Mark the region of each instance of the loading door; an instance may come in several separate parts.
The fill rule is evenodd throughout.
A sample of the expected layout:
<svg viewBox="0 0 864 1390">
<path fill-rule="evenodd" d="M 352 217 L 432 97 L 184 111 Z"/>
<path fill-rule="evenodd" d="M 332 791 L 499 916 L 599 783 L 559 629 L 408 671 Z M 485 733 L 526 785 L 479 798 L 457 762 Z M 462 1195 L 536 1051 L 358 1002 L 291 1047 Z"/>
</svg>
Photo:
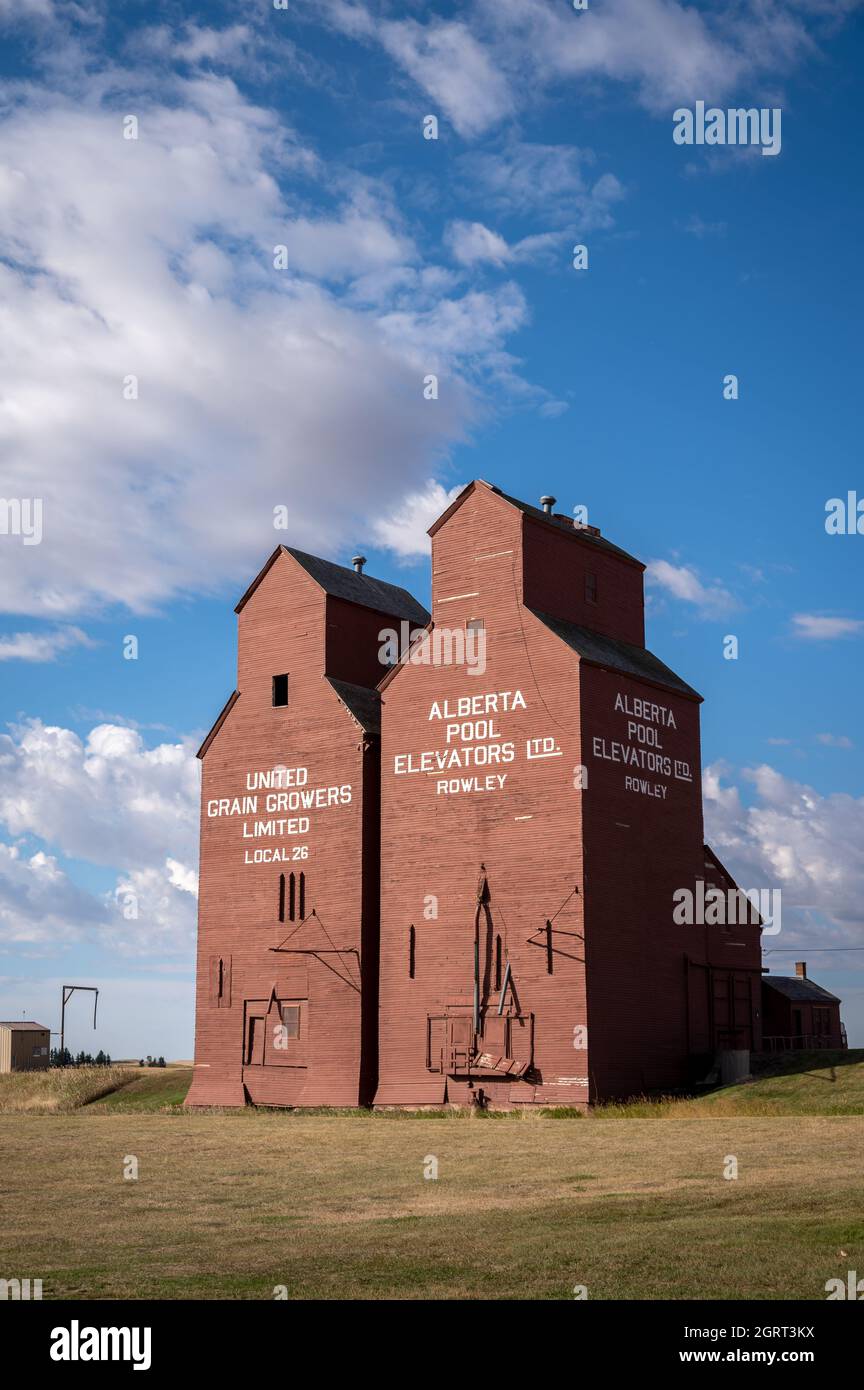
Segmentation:
<svg viewBox="0 0 864 1390">
<path fill-rule="evenodd" d="M 264 1059 L 265 1019 L 264 1013 L 256 1013 L 248 1012 L 246 1020 L 246 1030 L 244 1064 L 249 1065 L 263 1065 Z"/>
<path fill-rule="evenodd" d="M 287 1067 L 306 1068 L 307 1062 L 309 1010 L 307 998 L 279 999 L 272 996 L 270 1000 L 245 1000 L 244 1048 L 243 1059 L 245 1066 Z"/>
<path fill-rule="evenodd" d="M 530 1067 L 533 1060 L 533 1042 L 534 1022 L 533 1015 L 498 1014 L 494 1011 L 487 1013 L 481 1020 L 481 1033 L 474 1036 L 472 1012 L 466 1011 L 427 1016 L 427 1068 L 434 1072 L 445 1072 L 454 1076 L 470 1074 L 498 1074 L 521 1075 Z"/>
<path fill-rule="evenodd" d="M 746 973 L 712 970 L 712 998 L 715 1047 L 725 1050 L 746 1050 L 752 1048 L 751 977 Z"/>
</svg>

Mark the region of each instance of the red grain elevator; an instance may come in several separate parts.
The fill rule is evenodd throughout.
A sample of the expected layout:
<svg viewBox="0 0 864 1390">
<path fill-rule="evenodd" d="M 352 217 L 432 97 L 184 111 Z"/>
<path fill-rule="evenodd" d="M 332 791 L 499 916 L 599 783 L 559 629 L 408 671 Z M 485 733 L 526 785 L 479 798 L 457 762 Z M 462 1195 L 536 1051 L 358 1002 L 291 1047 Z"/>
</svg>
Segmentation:
<svg viewBox="0 0 864 1390">
<path fill-rule="evenodd" d="M 238 685 L 203 744 L 195 1066 L 187 1105 L 353 1106 L 371 1103 L 376 1083 L 379 910 L 380 675 L 380 632 L 403 624 L 423 627 L 429 615 L 406 591 L 363 574 L 361 556 L 350 569 L 280 545 L 238 603 Z"/>
<path fill-rule="evenodd" d="M 708 1071 L 716 1048 L 760 1048 L 760 926 L 679 925 L 672 912 L 677 891 L 736 886 L 703 841 L 699 715 L 701 696 L 644 647 L 643 564 L 590 528 L 553 512 L 554 498 L 537 509 L 479 480 L 469 484 L 432 527 L 432 623 L 427 637 L 382 680 L 381 889 L 379 1076 L 375 1105 L 572 1105 L 682 1086 Z"/>
</svg>

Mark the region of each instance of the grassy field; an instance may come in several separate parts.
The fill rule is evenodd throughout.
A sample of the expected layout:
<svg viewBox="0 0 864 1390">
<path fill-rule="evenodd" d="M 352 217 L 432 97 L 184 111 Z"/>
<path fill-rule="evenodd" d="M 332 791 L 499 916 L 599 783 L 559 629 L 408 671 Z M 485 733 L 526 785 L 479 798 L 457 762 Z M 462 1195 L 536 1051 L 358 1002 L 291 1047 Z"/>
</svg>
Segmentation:
<svg viewBox="0 0 864 1390">
<path fill-rule="evenodd" d="M 625 1104 L 600 1107 L 595 1113 L 598 1118 L 676 1118 L 717 1116 L 864 1115 L 864 1050 L 830 1051 L 787 1053 L 757 1064 L 759 1068 L 752 1081 L 722 1088 L 692 1099 L 672 1099 L 657 1101 L 632 1101 Z"/>
<path fill-rule="evenodd" d="M 786 1054 L 761 1065 L 761 1071 L 751 1082 L 719 1089 L 694 1098 L 641 1099 L 598 1107 L 586 1119 L 635 1118 L 673 1119 L 746 1116 L 835 1115 L 864 1115 L 864 1051 L 822 1052 Z M 93 1102 L 82 1085 L 80 1104 L 87 1104 L 89 1109 L 125 1112 L 181 1107 L 192 1078 L 191 1066 L 175 1064 L 164 1069 L 146 1068 L 117 1076 L 116 1089 Z M 562 1108 L 544 1113 L 549 1118 L 586 1118 L 583 1111 Z M 399 1119 L 416 1117 L 396 1111 L 369 1119 Z M 441 1118 L 466 1119 L 466 1113 L 449 1110 L 440 1112 Z M 516 1112 L 481 1118 L 518 1120 Z M 424 1112 L 420 1118 L 432 1119 L 440 1117 L 435 1112 Z M 25 1077 L 1 1079 L 26 1085 Z M 0 1111 L 4 1108 L 0 1086 Z M 29 1108 L 20 1104 L 6 1108 Z M 339 1112 L 350 1117 L 357 1112 Z"/>
<path fill-rule="evenodd" d="M 171 1066 L 164 1068 L 144 1068 L 132 1072 L 131 1079 L 114 1091 L 88 1105 L 88 1110 L 95 1111 L 109 1110 L 114 1112 L 143 1111 L 157 1112 L 166 1107 L 181 1107 L 191 1084 L 192 1067 Z"/>
<path fill-rule="evenodd" d="M 860 1055 L 850 1063 L 819 1057 L 820 1067 L 778 1074 L 691 1102 L 665 1102 L 640 1119 L 637 1108 L 567 1123 L 540 1116 L 488 1118 L 327 1115 L 257 1111 L 185 1113 L 177 1105 L 188 1081 L 188 1068 L 142 1072 L 115 1093 L 72 1114 L 0 1113 L 0 1276 L 42 1277 L 45 1298 L 272 1298 L 281 1285 L 292 1299 L 569 1299 L 576 1284 L 587 1286 L 589 1298 L 823 1299 L 825 1280 L 864 1267 L 864 1209 L 861 1172 L 864 1116 L 832 1114 L 830 1107 L 856 1104 Z M 723 1113 L 735 1097 L 737 1105 L 787 1105 L 787 1114 Z M 137 1181 L 123 1178 L 131 1157 L 139 1164 Z M 737 1160 L 738 1178 L 725 1178 L 731 1156 Z M 436 1159 L 438 1179 L 423 1178 Z"/>
<path fill-rule="evenodd" d="M 77 1109 L 107 1094 L 116 1092 L 135 1074 L 129 1069 L 121 1066 L 99 1067 L 94 1066 L 0 1074 L 0 1113 L 66 1113 Z"/>
</svg>

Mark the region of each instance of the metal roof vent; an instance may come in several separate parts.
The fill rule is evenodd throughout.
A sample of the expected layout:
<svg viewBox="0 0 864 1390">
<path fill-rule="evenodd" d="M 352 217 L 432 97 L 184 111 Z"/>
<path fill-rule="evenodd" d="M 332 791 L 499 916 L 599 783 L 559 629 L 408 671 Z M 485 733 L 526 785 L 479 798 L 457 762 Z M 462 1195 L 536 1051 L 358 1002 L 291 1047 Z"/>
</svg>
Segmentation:
<svg viewBox="0 0 864 1390">
<path fill-rule="evenodd" d="M 540 502 L 543 509 L 547 514 L 551 514 L 553 508 L 557 500 L 555 497 L 549 495 L 540 497 Z"/>
<path fill-rule="evenodd" d="M 356 573 L 361 574 L 363 573 L 363 567 L 367 561 L 366 557 L 363 555 L 355 555 L 352 559 L 352 563 Z"/>
</svg>

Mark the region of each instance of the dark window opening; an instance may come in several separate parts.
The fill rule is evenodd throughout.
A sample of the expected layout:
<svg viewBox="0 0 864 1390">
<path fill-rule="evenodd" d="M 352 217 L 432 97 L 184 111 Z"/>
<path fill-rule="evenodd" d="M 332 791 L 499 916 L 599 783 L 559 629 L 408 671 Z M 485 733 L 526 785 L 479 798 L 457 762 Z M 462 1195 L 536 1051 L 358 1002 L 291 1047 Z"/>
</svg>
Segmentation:
<svg viewBox="0 0 864 1390">
<path fill-rule="evenodd" d="M 284 872 L 279 877 L 279 889 L 278 918 L 279 922 L 285 922 L 285 896 L 286 882 Z"/>
<path fill-rule="evenodd" d="M 284 1031 L 284 1036 L 288 1039 L 297 1039 L 300 1035 L 300 1005 L 288 1005 L 282 1007 L 281 1014 Z"/>
<path fill-rule="evenodd" d="M 247 1054 L 245 1059 L 247 1064 L 263 1062 L 263 1030 L 264 1020 L 256 1016 L 249 1016 L 248 1023 Z"/>
<path fill-rule="evenodd" d="M 412 924 L 409 928 L 409 977 L 413 980 L 415 977 L 416 951 L 416 935 L 415 926 Z"/>
<path fill-rule="evenodd" d="M 230 955 L 226 957 L 209 957 L 209 1000 L 211 1005 L 216 1008 L 229 1008 L 231 1004 L 231 965 L 232 959 Z"/>
<path fill-rule="evenodd" d="M 485 626 L 485 621 L 481 618 L 473 618 L 466 621 L 466 630 L 473 632 L 480 632 L 484 630 Z"/>
<path fill-rule="evenodd" d="M 546 921 L 546 941 L 547 963 L 547 973 L 551 975 L 553 972 L 553 931 L 551 921 Z"/>
<path fill-rule="evenodd" d="M 274 707 L 288 706 L 288 673 L 273 676 L 272 681 L 272 703 Z"/>
<path fill-rule="evenodd" d="M 596 575 L 592 573 L 586 573 L 585 578 L 585 598 L 587 602 L 596 603 L 598 598 L 597 579 Z"/>
<path fill-rule="evenodd" d="M 296 882 L 295 875 L 292 871 L 289 878 L 289 920 L 294 921 L 296 916 Z"/>
<path fill-rule="evenodd" d="M 301 921 L 305 919 L 305 892 L 306 888 L 305 877 L 305 873 L 301 871 L 299 877 L 299 916 Z"/>
<path fill-rule="evenodd" d="M 496 936 L 495 953 L 495 989 L 500 991 L 502 979 L 502 940 L 500 934 Z"/>
</svg>

